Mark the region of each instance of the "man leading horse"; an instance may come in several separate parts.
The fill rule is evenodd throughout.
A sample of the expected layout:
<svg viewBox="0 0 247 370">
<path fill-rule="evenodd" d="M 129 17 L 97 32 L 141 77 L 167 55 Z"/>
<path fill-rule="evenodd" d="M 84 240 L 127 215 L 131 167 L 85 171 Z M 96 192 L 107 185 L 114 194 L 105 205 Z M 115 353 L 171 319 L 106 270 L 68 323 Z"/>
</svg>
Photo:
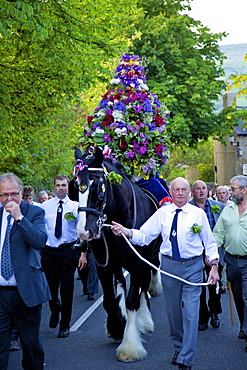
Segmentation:
<svg viewBox="0 0 247 370">
<path fill-rule="evenodd" d="M 202 277 L 202 273 L 204 266 L 202 255 L 205 247 L 205 253 L 211 265 L 211 270 L 207 281 L 214 285 L 219 280 L 218 271 L 218 261 L 219 257 L 216 243 L 211 231 L 205 212 L 199 208 L 193 206 L 188 203 L 190 192 L 189 184 L 185 179 L 180 177 L 172 181 L 170 191 L 173 198 L 173 204 L 159 208 L 139 229 L 129 229 L 116 222 L 113 222 L 112 230 L 114 234 L 119 236 L 123 234 L 129 238 L 132 243 L 139 245 L 147 245 L 161 233 L 163 241 L 160 248 L 162 256 L 161 269 L 167 272 L 180 277 L 196 285 L 190 285 L 162 274 L 163 289 L 165 298 L 166 311 L 168 318 L 170 330 L 170 334 L 175 350 L 172 360 L 172 364 L 177 364 L 180 370 L 189 370 L 194 363 L 198 328 L 198 323 L 199 307 Z"/>
</svg>

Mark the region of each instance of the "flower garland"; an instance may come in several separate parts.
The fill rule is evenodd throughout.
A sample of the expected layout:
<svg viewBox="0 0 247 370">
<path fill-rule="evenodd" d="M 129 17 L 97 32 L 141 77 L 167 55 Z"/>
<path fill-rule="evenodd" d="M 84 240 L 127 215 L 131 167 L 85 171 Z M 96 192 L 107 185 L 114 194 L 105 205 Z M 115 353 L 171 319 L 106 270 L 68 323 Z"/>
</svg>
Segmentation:
<svg viewBox="0 0 247 370">
<path fill-rule="evenodd" d="M 163 106 L 156 95 L 148 91 L 148 88 L 146 84 L 145 71 L 143 66 L 144 62 L 139 56 L 126 53 L 121 57 L 120 64 L 116 69 L 117 74 L 109 83 L 116 86 L 116 88 L 108 90 L 103 96 L 98 106 L 94 111 L 92 116 L 87 117 L 87 123 L 84 128 L 84 133 L 80 140 L 83 146 L 90 147 L 101 146 L 104 150 L 104 155 L 119 161 L 124 165 L 128 174 L 147 177 L 152 173 L 158 171 L 160 172 L 167 161 L 169 156 L 167 149 L 167 141 L 165 137 L 165 127 L 168 116 L 167 108 Z"/>
</svg>

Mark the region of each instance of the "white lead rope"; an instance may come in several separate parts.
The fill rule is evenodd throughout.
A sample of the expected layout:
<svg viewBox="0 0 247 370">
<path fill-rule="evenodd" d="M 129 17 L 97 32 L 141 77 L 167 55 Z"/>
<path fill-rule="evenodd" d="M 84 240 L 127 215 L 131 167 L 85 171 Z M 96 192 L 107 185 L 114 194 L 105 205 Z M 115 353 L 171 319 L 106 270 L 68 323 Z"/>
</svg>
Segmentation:
<svg viewBox="0 0 247 370">
<path fill-rule="evenodd" d="M 208 281 L 210 282 L 200 283 L 194 283 L 186 280 L 175 275 L 169 273 L 162 270 L 158 267 L 153 264 L 149 261 L 144 258 L 133 246 L 128 239 L 123 233 L 121 233 L 125 240 L 137 256 L 143 261 L 159 272 L 170 277 L 181 281 L 189 285 L 198 286 L 207 286 L 211 284 L 212 282 L 212 280 Z M 216 294 L 218 294 L 219 290 L 219 284 L 217 281 L 216 286 Z M 107 227 L 111 227 L 114 225 L 107 224 L 103 224 L 103 226 Z"/>
</svg>

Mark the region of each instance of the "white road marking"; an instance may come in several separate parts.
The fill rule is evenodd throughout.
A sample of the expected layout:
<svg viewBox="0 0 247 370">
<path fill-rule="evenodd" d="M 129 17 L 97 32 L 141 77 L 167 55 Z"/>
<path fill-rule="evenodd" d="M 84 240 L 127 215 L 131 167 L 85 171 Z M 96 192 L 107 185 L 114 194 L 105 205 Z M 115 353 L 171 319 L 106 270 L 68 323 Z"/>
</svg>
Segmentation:
<svg viewBox="0 0 247 370">
<path fill-rule="evenodd" d="M 103 295 L 97 299 L 97 301 L 92 304 L 89 308 L 73 325 L 70 329 L 70 332 L 74 332 L 78 330 L 78 329 L 90 316 L 97 308 L 103 301 Z M 124 273 L 124 277 L 125 277 L 130 273 L 126 271 L 125 271 Z"/>
</svg>

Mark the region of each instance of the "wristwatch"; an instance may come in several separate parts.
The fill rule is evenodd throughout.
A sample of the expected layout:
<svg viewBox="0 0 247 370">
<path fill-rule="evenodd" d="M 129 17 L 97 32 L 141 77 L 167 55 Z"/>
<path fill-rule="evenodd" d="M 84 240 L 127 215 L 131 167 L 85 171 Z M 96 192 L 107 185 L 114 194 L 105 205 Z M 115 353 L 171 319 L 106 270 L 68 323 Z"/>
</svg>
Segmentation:
<svg viewBox="0 0 247 370">
<path fill-rule="evenodd" d="M 217 266 L 218 268 L 218 263 L 212 263 L 211 266 Z"/>
<path fill-rule="evenodd" d="M 21 216 L 16 220 L 16 224 L 19 225 L 21 221 L 24 217 L 23 215 Z"/>
</svg>

